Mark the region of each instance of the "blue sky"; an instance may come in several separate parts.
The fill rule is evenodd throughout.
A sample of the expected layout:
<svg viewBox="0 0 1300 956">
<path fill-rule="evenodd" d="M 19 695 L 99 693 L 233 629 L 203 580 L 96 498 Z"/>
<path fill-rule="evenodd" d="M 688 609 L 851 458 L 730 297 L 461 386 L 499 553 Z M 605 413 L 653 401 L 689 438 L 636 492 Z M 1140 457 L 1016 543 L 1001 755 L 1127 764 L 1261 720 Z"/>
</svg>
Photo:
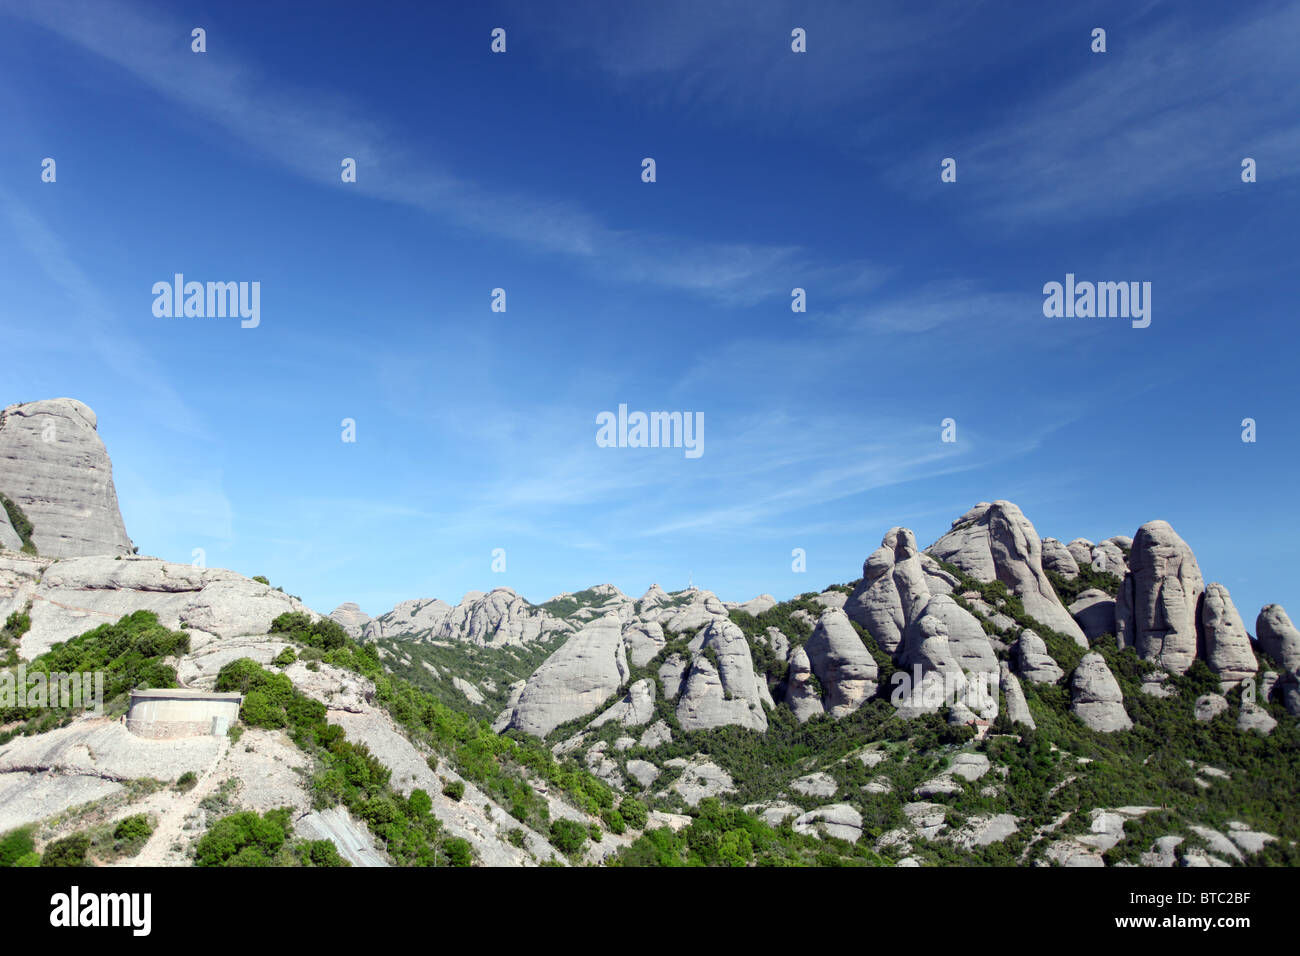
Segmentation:
<svg viewBox="0 0 1300 956">
<path fill-rule="evenodd" d="M 1163 517 L 1194 547 L 1206 578 L 1227 584 L 1250 627 L 1262 603 L 1300 604 L 1297 568 L 1296 210 L 1300 207 L 1300 4 L 1049 4 L 483 3 L 457 14 L 429 6 L 0 2 L 0 322 L 6 354 L 0 404 L 67 395 L 93 406 L 112 457 L 125 524 L 143 553 L 264 575 L 324 613 L 349 599 L 376 615 L 401 600 L 509 585 L 533 601 L 608 580 L 629 593 L 695 582 L 729 599 L 793 594 L 854 578 L 889 526 L 906 524 L 927 544 L 978 500 L 1017 501 L 1043 536 L 1103 538 Z M 1045 319 L 1042 286 L 1070 272 L 1085 280 L 1152 282 L 1152 326 L 1138 330 L 1122 319 Z M 243 330 L 236 319 L 155 318 L 151 287 L 180 271 L 193 280 L 261 282 L 261 326 Z M 596 447 L 596 415 L 618 408 L 703 412 L 704 451 Z M 790 52 L 791 28 L 807 29 L 808 53 Z M 507 53 L 489 52 L 492 28 L 507 29 Z M 341 158 L 357 159 L 357 183 L 340 182 Z M 957 159 L 957 183 L 940 183 L 942 158 Z M 791 288 L 807 289 L 808 312 L 790 311 Z M 1240 182 L 1244 156 L 1258 161 L 1258 183 Z M 194 26 L 207 30 L 207 53 L 190 52 Z M 1241 442 L 1242 418 L 1258 421 L 1258 442 Z M 57 159 L 57 183 L 39 180 L 45 156 Z M 1105 55 L 1089 50 L 1096 26 L 1108 30 Z M 791 549 L 807 551 L 807 573 L 791 572 Z M 656 159 L 658 182 L 640 181 L 645 156 Z M 507 289 L 507 312 L 489 310 L 495 287 Z M 957 420 L 957 442 L 939 440 L 945 417 Z M 342 419 L 356 420 L 356 443 L 341 441 Z M 490 570 L 494 548 L 506 549 L 506 573 Z"/>
</svg>

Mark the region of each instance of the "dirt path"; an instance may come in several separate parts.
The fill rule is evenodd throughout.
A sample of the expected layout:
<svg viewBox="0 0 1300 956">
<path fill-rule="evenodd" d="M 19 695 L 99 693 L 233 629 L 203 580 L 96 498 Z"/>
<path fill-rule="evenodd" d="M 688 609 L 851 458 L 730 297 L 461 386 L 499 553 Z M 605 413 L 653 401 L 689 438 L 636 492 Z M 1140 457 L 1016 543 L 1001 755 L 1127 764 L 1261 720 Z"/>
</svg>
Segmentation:
<svg viewBox="0 0 1300 956">
<path fill-rule="evenodd" d="M 187 794 L 178 794 L 169 807 L 162 813 L 157 827 L 143 849 L 134 858 L 124 861 L 122 865 L 144 867 L 187 865 L 188 861 L 179 853 L 172 850 L 173 844 L 184 844 L 184 824 L 187 817 L 196 810 L 203 799 L 216 789 L 221 781 L 219 770 L 230 748 L 230 739 L 223 736 L 215 759 L 203 773 L 194 787 Z"/>
</svg>

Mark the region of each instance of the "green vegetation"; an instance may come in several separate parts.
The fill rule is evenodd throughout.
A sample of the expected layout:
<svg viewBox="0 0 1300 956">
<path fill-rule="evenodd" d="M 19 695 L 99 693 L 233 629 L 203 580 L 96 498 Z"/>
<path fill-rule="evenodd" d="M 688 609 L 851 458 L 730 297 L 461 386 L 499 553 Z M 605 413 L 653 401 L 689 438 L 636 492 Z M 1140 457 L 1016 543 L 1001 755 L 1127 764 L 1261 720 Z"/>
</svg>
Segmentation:
<svg viewBox="0 0 1300 956">
<path fill-rule="evenodd" d="M 194 771 L 186 771 L 179 776 L 175 784 L 175 789 L 181 792 L 187 792 L 193 789 L 197 784 L 197 777 Z"/>
<path fill-rule="evenodd" d="M 550 829 L 550 840 L 553 846 L 565 855 L 573 856 L 581 851 L 589 836 L 589 831 L 587 827 L 579 822 L 567 819 L 558 819 L 552 822 Z"/>
<path fill-rule="evenodd" d="M 611 865 L 663 867 L 684 866 L 855 866 L 885 865 L 886 860 L 869 849 L 865 840 L 856 844 L 824 835 L 820 837 L 795 833 L 788 821 L 780 828 L 772 828 L 758 818 L 735 807 L 727 807 L 714 797 L 700 802 L 690 825 L 677 832 L 664 828 L 648 831 L 614 857 Z"/>
<path fill-rule="evenodd" d="M 18 646 L 21 639 L 31 626 L 31 621 L 28 613 L 15 611 L 9 615 L 0 631 L 0 666 L 7 667 L 15 667 L 19 662 Z"/>
<path fill-rule="evenodd" d="M 286 635 L 297 643 L 327 651 L 345 646 L 353 642 L 341 625 L 328 617 L 312 622 L 308 614 L 301 612 L 286 612 L 275 619 L 270 626 L 270 633 Z"/>
<path fill-rule="evenodd" d="M 34 827 L 26 826 L 8 832 L 0 836 L 0 868 L 16 866 L 20 860 L 26 857 L 34 852 L 35 846 L 33 835 Z"/>
<path fill-rule="evenodd" d="M 10 524 L 19 537 L 22 545 L 21 549 L 24 554 L 37 555 L 37 550 L 32 540 L 34 528 L 32 524 L 18 504 L 3 494 L 0 494 L 0 505 L 4 508 Z"/>
<path fill-rule="evenodd" d="M 113 714 L 124 712 L 130 690 L 142 688 L 168 688 L 177 686 L 175 670 L 163 660 L 189 652 L 189 635 L 162 627 L 154 612 L 142 610 L 123 617 L 115 623 L 106 623 L 64 643 L 60 643 L 28 664 L 26 668 L 30 687 L 33 675 L 42 674 L 49 689 L 48 707 L 34 706 L 0 708 L 0 724 L 17 723 L 21 725 L 0 736 L 0 744 L 20 733 L 26 735 L 44 732 L 65 724 L 87 706 L 93 706 L 93 693 L 83 692 L 81 708 L 54 706 L 63 703 L 62 695 L 54 693 L 60 682 L 50 680 L 50 674 L 77 674 L 104 673 L 103 697 L 106 713 Z M 12 614 L 5 631 L 12 622 L 22 627 L 26 614 L 15 622 Z"/>
<path fill-rule="evenodd" d="M 323 809 L 341 804 L 369 826 L 400 866 L 467 865 L 473 862 L 469 845 L 442 834 L 440 823 L 431 813 L 432 803 L 427 793 L 418 790 L 405 799 L 390 786 L 390 771 L 364 745 L 348 742 L 341 727 L 326 722 L 326 706 L 296 690 L 285 675 L 268 671 L 250 659 L 242 658 L 228 663 L 218 674 L 216 689 L 246 694 L 240 719 L 253 726 L 286 729 L 297 746 L 314 758 L 311 792 L 314 808 Z M 256 850 L 269 860 L 277 860 L 278 844 L 274 848 L 256 836 L 260 833 L 271 834 L 270 825 L 243 818 L 225 829 L 230 832 L 251 834 Z M 257 860 L 249 842 L 232 841 L 227 833 L 213 859 L 232 860 L 247 851 L 248 859 Z M 247 865 L 241 862 L 218 865 Z"/>
<path fill-rule="evenodd" d="M 455 801 L 460 801 L 464 793 L 464 783 L 460 781 L 450 781 L 444 785 L 442 792 L 444 795 Z"/>
<path fill-rule="evenodd" d="M 337 867 L 350 865 L 339 856 L 333 843 L 329 840 L 309 841 L 295 841 L 290 839 L 292 832 L 291 809 L 284 808 L 259 815 L 252 812 L 235 813 L 218 820 L 198 842 L 195 849 L 195 865 L 203 867 L 221 866 L 230 867 L 274 866 Z"/>
<path fill-rule="evenodd" d="M 286 647 L 273 659 L 272 664 L 279 667 L 286 667 L 296 662 L 298 658 L 293 648 Z"/>
<path fill-rule="evenodd" d="M 49 843 L 41 857 L 41 867 L 77 867 L 84 866 L 91 843 L 89 836 L 80 833 Z"/>
<path fill-rule="evenodd" d="M 1099 572 L 1093 569 L 1091 565 L 1082 565 L 1079 569 L 1079 575 L 1073 580 L 1067 579 L 1055 571 L 1047 570 L 1047 575 L 1063 604 L 1068 605 L 1075 601 L 1080 593 L 1091 588 L 1100 589 L 1113 597 L 1117 595 L 1122 582 L 1119 577 L 1109 572 Z"/>
</svg>

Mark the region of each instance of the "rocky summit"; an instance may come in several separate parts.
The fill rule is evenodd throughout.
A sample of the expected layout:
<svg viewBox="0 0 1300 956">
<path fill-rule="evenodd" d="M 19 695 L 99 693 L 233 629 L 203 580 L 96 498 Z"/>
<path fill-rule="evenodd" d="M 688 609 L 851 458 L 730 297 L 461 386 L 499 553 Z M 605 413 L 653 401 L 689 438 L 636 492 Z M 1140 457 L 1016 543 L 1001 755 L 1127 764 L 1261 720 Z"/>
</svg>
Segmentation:
<svg viewBox="0 0 1300 956">
<path fill-rule="evenodd" d="M 39 862 L 87 841 L 88 864 L 189 866 L 217 862 L 252 824 L 281 834 L 275 851 L 247 844 L 243 860 L 278 865 L 614 865 L 721 864 L 1181 866 L 1300 863 L 1300 824 L 1288 810 L 1300 771 L 1300 635 L 1282 605 L 1265 605 L 1249 626 L 1222 582 L 1205 583 L 1193 548 L 1163 519 L 1100 541 L 1043 537 L 1015 503 L 978 502 L 926 549 L 908 527 L 890 527 L 843 579 L 786 599 L 650 587 L 636 598 L 604 583 L 533 602 L 510 588 L 405 600 L 373 617 L 347 601 L 325 616 L 259 578 L 137 555 L 121 519 L 95 414 L 80 402 L 62 399 L 9 406 L 0 417 L 0 652 L 0 860 Z M 35 705 L 4 694 L 19 676 L 84 670 L 105 672 L 104 700 Z M 238 720 L 228 727 L 148 716 L 132 691 L 175 691 L 181 714 L 215 694 L 240 694 Z M 131 840 L 105 838 L 125 826 Z"/>
</svg>

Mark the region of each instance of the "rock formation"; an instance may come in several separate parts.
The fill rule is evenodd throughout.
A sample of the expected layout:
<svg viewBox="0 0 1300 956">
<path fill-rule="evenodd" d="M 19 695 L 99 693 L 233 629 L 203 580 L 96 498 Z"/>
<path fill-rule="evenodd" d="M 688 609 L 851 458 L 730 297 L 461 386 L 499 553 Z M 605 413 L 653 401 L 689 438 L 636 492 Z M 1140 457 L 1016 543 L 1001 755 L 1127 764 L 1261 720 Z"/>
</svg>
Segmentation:
<svg viewBox="0 0 1300 956">
<path fill-rule="evenodd" d="M 97 431 L 97 416 L 88 406 L 71 399 L 62 398 L 9 406 L 0 412 L 0 492 L 18 504 L 33 526 L 33 543 L 41 555 L 56 557 L 132 554 L 133 548 L 122 521 L 112 475 L 112 464 Z M 5 535 L 9 548 L 17 535 Z"/>
<path fill-rule="evenodd" d="M 760 731 L 767 730 L 767 716 L 761 703 L 767 688 L 761 677 L 755 674 L 748 642 L 739 627 L 727 619 L 718 619 L 701 630 L 688 645 L 692 658 L 676 711 L 677 719 L 684 730 L 698 730 L 733 724 Z"/>
<path fill-rule="evenodd" d="M 520 695 L 508 726 L 543 738 L 562 723 L 593 712 L 618 690 L 629 675 L 620 619 L 612 615 L 589 623 L 566 641 L 533 673 Z"/>
<path fill-rule="evenodd" d="M 1040 683 L 1055 684 L 1064 676 L 1064 672 L 1048 652 L 1045 642 L 1037 633 L 1030 629 L 1024 629 L 1013 650 L 1020 675 L 1031 682 Z"/>
<path fill-rule="evenodd" d="M 1261 650 L 1271 658 L 1287 674 L 1294 674 L 1300 671 L 1300 633 L 1292 623 L 1283 607 L 1277 604 L 1265 605 L 1259 614 L 1256 623 L 1256 634 Z"/>
<path fill-rule="evenodd" d="M 1044 570 L 1057 573 L 1070 580 L 1078 577 L 1079 571 L 1079 566 L 1074 556 L 1066 546 L 1057 539 L 1049 537 L 1041 540 L 1042 562 Z"/>
<path fill-rule="evenodd" d="M 785 702 L 800 723 L 805 722 L 813 716 L 824 713 L 821 692 L 815 681 L 808 655 L 802 645 L 793 649 L 790 653 L 785 695 Z"/>
<path fill-rule="evenodd" d="M 360 640 L 364 634 L 366 627 L 372 619 L 362 611 L 357 604 L 349 602 L 340 605 L 328 616 L 339 624 L 354 639 Z"/>
<path fill-rule="evenodd" d="M 823 611 L 811 637 L 804 648 L 811 668 L 821 684 L 824 693 L 823 706 L 832 718 L 842 717 L 856 710 L 877 692 L 878 665 L 862 642 L 843 609 L 831 607 Z"/>
<path fill-rule="evenodd" d="M 1117 637 L 1121 647 L 1133 646 L 1143 659 L 1155 661 L 1172 673 L 1183 674 L 1190 666 L 1197 652 L 1197 611 L 1205 586 L 1193 552 L 1166 521 L 1156 520 L 1142 525 L 1135 537 L 1130 558 L 1130 570 L 1123 580 L 1116 606 Z"/>
<path fill-rule="evenodd" d="M 1000 581 L 1021 600 L 1026 614 L 1050 628 L 1075 639 L 1082 646 L 1088 646 L 1083 632 L 1062 605 L 1043 568 L 1040 539 L 1032 525 L 1016 505 L 1006 500 L 990 503 L 980 503 L 954 522 L 951 530 L 926 550 L 936 558 L 954 565 L 981 582 Z"/>
<path fill-rule="evenodd" d="M 1201 639 L 1201 653 L 1210 669 L 1219 675 L 1226 689 L 1254 676 L 1259 666 L 1252 649 L 1249 635 L 1226 587 L 1218 583 L 1211 583 L 1206 588 L 1200 611 Z"/>
<path fill-rule="evenodd" d="M 1068 609 L 1082 630 L 1090 644 L 1107 634 L 1114 634 L 1116 629 L 1115 609 L 1116 605 L 1115 599 L 1104 591 L 1094 588 L 1089 588 L 1080 593 Z"/>
<path fill-rule="evenodd" d="M 1072 680 L 1072 699 L 1071 710 L 1091 729 L 1105 733 L 1131 729 L 1133 723 L 1123 707 L 1123 697 L 1119 685 L 1100 654 L 1091 652 L 1084 656 L 1075 670 Z"/>
</svg>

